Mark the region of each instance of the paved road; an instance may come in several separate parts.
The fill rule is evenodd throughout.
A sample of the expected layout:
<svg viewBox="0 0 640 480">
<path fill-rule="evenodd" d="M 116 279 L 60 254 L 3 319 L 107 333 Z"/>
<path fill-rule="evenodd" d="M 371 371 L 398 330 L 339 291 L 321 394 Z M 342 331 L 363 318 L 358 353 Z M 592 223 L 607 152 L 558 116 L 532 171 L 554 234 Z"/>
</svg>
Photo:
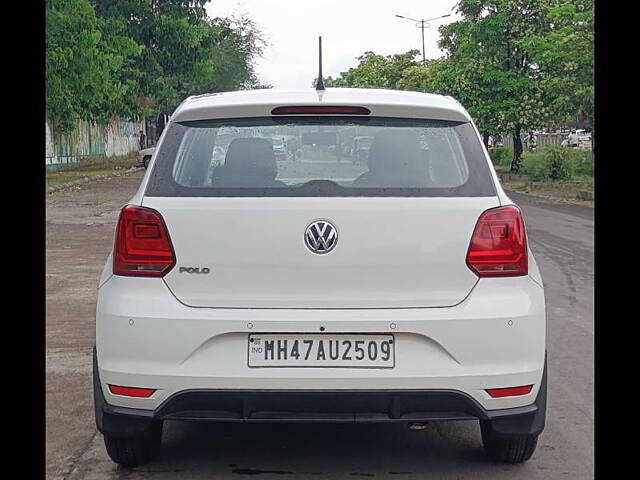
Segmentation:
<svg viewBox="0 0 640 480">
<path fill-rule="evenodd" d="M 475 422 L 455 422 L 433 425 L 421 432 L 413 432 L 400 425 L 324 426 L 219 425 L 166 423 L 162 457 L 148 466 L 125 471 L 109 461 L 93 421 L 91 388 L 91 349 L 94 342 L 94 314 L 97 280 L 111 245 L 119 207 L 134 193 L 142 175 L 138 173 L 128 177 L 106 180 L 69 191 L 57 192 L 47 197 L 47 427 L 47 479 L 234 479 L 259 477 L 264 480 L 285 478 L 306 479 L 326 478 L 455 479 L 487 478 L 554 479 L 588 479 L 593 477 L 593 342 L 593 212 L 586 208 L 550 205 L 512 194 L 524 209 L 531 245 L 539 262 L 547 291 L 548 327 L 549 392 L 547 425 L 533 459 L 520 467 L 490 464 L 482 454 L 479 428 Z"/>
</svg>

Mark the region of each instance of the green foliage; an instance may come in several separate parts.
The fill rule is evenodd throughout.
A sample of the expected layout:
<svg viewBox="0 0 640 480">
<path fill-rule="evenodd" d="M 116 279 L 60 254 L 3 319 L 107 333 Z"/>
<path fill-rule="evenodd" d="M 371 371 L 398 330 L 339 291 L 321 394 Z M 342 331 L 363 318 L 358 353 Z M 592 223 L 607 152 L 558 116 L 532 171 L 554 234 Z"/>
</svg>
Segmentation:
<svg viewBox="0 0 640 480">
<path fill-rule="evenodd" d="M 210 0 L 49 0 L 47 8 L 47 118 L 56 132 L 72 129 L 76 118 L 101 122 L 116 114 L 129 119 L 137 115 L 169 113 L 187 96 L 202 93 L 261 87 L 253 69 L 253 61 L 261 52 L 264 44 L 260 32 L 254 23 L 245 17 L 210 19 L 203 6 Z"/>
<path fill-rule="evenodd" d="M 554 0 L 461 0 L 458 4 L 458 11 L 464 19 L 442 27 L 440 46 L 449 53 L 448 59 L 468 89 L 466 99 L 470 110 L 480 117 L 481 121 L 495 131 L 511 131 L 540 127 L 552 123 L 554 114 L 551 99 L 544 88 L 543 77 L 538 65 L 534 64 L 523 45 L 523 40 L 532 35 L 544 36 L 552 30 L 547 18 L 548 5 Z"/>
<path fill-rule="evenodd" d="M 532 60 L 545 74 L 544 78 L 545 88 L 553 97 L 553 107 L 560 119 L 573 119 L 578 111 L 583 117 L 587 128 L 593 128 L 593 109 L 594 89 L 593 85 L 594 67 L 593 45 L 594 35 L 594 13 L 592 0 L 565 0 L 552 2 L 547 14 L 549 20 L 553 25 L 553 29 L 546 35 L 528 35 L 522 42 Z"/>
<path fill-rule="evenodd" d="M 518 139 L 522 131 L 565 122 L 579 112 L 590 122 L 593 116 L 593 0 L 458 0 L 457 7 L 462 19 L 439 28 L 441 36 L 439 44 L 447 53 L 446 57 L 421 64 L 414 62 L 392 62 L 393 56 L 384 57 L 368 52 L 360 59 L 360 64 L 334 80 L 335 86 L 379 86 L 437 93 L 453 96 L 466 107 L 483 133 L 509 133 Z M 517 172 L 520 166 L 521 147 L 516 145 L 511 170 Z M 391 66 L 395 67 L 392 81 L 389 72 Z"/>
<path fill-rule="evenodd" d="M 576 155 L 573 161 L 574 177 L 587 177 L 593 179 L 594 175 L 594 156 L 593 152 L 585 151 L 580 151 Z"/>
<path fill-rule="evenodd" d="M 419 54 L 419 50 L 411 50 L 406 53 L 386 56 L 378 55 L 370 51 L 365 52 L 362 56 L 358 57 L 359 65 L 345 72 L 341 72 L 340 77 L 335 79 L 329 77 L 324 81 L 326 87 L 349 87 L 382 88 L 394 89 L 399 88 L 399 83 L 403 77 L 405 70 L 416 65 L 415 57 Z"/>
<path fill-rule="evenodd" d="M 593 178 L 594 168 L 594 159 L 592 153 L 572 148 L 568 148 L 555 145 L 551 145 L 544 147 L 540 152 L 528 152 L 524 154 L 523 165 L 523 171 L 527 175 L 534 181 L 566 181 L 575 180 L 581 178 Z"/>
<path fill-rule="evenodd" d="M 120 77 L 120 72 L 125 71 L 132 60 L 141 53 L 141 48 L 128 38 L 119 36 L 116 24 L 104 25 L 96 15 L 94 8 L 89 0 L 56 0 L 55 4 L 49 3 L 47 11 L 46 82 L 47 106 L 47 117 L 59 131 L 69 130 L 73 127 L 76 117 L 94 121 L 104 121 L 116 110 L 129 110 L 133 104 L 129 101 L 133 85 Z M 104 35 L 110 31 L 113 35 Z"/>
<path fill-rule="evenodd" d="M 159 113 L 169 113 L 188 95 L 231 90 L 258 85 L 252 64 L 253 59 L 261 53 L 263 45 L 259 31 L 252 21 L 244 17 L 225 19 L 218 18 L 212 19 L 207 16 L 204 6 L 210 0 L 96 0 L 98 12 L 103 18 L 126 20 L 127 35 L 136 41 L 144 50 L 136 65 L 138 70 L 139 96 L 147 107 Z"/>
<path fill-rule="evenodd" d="M 550 181 L 550 166 L 545 160 L 543 152 L 528 152 L 524 154 L 522 170 L 524 174 L 528 176 L 533 181 Z"/>
<path fill-rule="evenodd" d="M 573 166 L 572 157 L 570 154 L 572 149 L 569 149 L 556 146 L 550 146 L 545 149 L 543 153 L 543 157 L 548 168 L 549 178 L 554 181 L 567 180 L 571 179 L 573 176 Z"/>
<path fill-rule="evenodd" d="M 508 166 L 510 163 L 513 156 L 513 149 L 509 147 L 493 147 L 489 149 L 489 154 L 491 158 L 492 162 L 494 166 Z"/>
<path fill-rule="evenodd" d="M 589 35 L 588 20 L 593 11 L 592 3 L 579 0 L 459 0 L 458 11 L 464 19 L 442 27 L 440 46 L 449 53 L 445 63 L 451 63 L 448 67 L 460 79 L 453 85 L 459 87 L 453 92 L 468 109 L 485 132 L 508 131 L 517 138 L 521 131 L 564 122 L 582 106 L 588 111 L 593 91 L 592 71 L 593 53 L 593 37 Z M 520 166 L 520 148 L 517 144 L 511 170 L 517 172 Z M 573 43 L 576 30 L 582 33 L 581 42 Z M 563 171 L 559 168 L 554 175 L 563 176 Z M 581 59 L 579 64 L 574 59 Z"/>
</svg>

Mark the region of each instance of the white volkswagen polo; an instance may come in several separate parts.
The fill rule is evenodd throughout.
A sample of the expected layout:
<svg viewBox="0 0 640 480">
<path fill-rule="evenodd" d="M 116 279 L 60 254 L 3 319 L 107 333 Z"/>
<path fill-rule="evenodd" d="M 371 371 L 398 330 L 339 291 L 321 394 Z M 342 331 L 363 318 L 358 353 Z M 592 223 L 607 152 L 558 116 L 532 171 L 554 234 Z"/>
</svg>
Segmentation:
<svg viewBox="0 0 640 480">
<path fill-rule="evenodd" d="M 96 421 L 111 459 L 126 466 L 147 462 L 159 449 L 164 420 L 197 420 L 219 422 L 399 422 L 418 427 L 430 421 L 479 420 L 485 451 L 496 461 L 523 462 L 532 455 L 546 418 L 545 302 L 541 276 L 529 248 L 522 213 L 503 191 L 473 121 L 460 103 L 449 97 L 421 93 L 365 89 L 310 89 L 297 91 L 256 90 L 189 97 L 176 109 L 161 138 L 139 189 L 120 213 L 113 250 L 99 281 L 94 379 Z M 355 137 L 371 137 L 365 161 L 350 158 Z M 273 138 L 286 138 L 296 151 L 275 157 Z"/>
</svg>

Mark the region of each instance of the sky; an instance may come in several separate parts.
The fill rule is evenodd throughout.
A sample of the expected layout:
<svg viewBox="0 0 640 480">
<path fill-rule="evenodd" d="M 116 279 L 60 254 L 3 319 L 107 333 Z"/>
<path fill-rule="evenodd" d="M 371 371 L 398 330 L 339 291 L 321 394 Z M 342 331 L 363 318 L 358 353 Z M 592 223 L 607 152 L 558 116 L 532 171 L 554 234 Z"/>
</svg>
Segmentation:
<svg viewBox="0 0 640 480">
<path fill-rule="evenodd" d="M 457 0 L 224 0 L 214 0 L 206 6 L 210 17 L 226 17 L 235 14 L 244 14 L 257 23 L 267 44 L 262 58 L 256 60 L 256 70 L 260 81 L 276 88 L 307 88 L 317 75 L 318 53 L 318 36 L 323 35 L 323 77 L 334 77 L 358 64 L 357 57 L 368 51 L 384 55 L 403 53 L 411 49 L 422 49 L 421 31 L 414 22 L 397 18 L 396 14 L 417 19 L 428 19 L 448 14 L 452 16 L 431 22 L 431 26 L 425 30 L 426 59 L 437 58 L 444 54 L 437 47 L 439 26 L 459 19 L 455 12 Z"/>
</svg>

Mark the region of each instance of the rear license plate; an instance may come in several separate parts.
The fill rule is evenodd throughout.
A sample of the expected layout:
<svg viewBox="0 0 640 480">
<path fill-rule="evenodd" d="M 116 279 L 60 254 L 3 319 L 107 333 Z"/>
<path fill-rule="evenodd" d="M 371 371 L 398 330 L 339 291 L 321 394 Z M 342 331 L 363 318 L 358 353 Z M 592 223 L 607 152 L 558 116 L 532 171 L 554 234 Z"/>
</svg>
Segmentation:
<svg viewBox="0 0 640 480">
<path fill-rule="evenodd" d="M 365 334 L 251 334 L 248 338 L 248 367 L 318 367 L 379 368 L 393 368 L 395 363 L 395 347 L 393 335 Z"/>
</svg>

